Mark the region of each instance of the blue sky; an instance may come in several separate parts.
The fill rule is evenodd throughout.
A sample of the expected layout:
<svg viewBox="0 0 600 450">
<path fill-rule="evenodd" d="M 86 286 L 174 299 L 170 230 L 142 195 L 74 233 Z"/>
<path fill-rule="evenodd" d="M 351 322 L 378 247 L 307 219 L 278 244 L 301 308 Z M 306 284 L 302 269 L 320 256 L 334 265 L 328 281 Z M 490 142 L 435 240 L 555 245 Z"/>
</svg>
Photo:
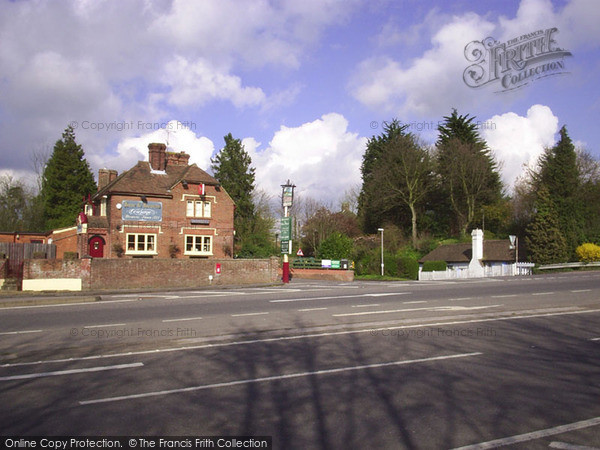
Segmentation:
<svg viewBox="0 0 600 450">
<path fill-rule="evenodd" d="M 174 151 L 187 151 L 201 168 L 209 169 L 211 156 L 223 146 L 223 136 L 229 133 L 242 140 L 256 167 L 257 187 L 270 195 L 278 196 L 280 184 L 290 178 L 303 196 L 335 205 L 349 189 L 360 187 L 359 167 L 368 137 L 381 133 L 383 123 L 397 117 L 428 143 L 435 142 L 437 123 L 454 108 L 483 122 L 481 132 L 502 165 L 502 175 L 509 189 L 525 164 L 533 163 L 546 146 L 554 144 L 559 126 L 566 125 L 574 142 L 600 159 L 600 114 L 600 10 L 597 0 L 419 1 L 378 0 L 250 1 L 219 0 L 183 1 L 32 1 L 0 2 L 0 172 L 32 180 L 32 154 L 49 153 L 66 126 L 72 122 L 94 172 L 103 167 L 125 170 L 147 155 L 148 142 L 167 142 Z M 505 93 L 499 80 L 473 89 L 465 84 L 462 74 L 471 63 L 464 57 L 466 44 L 492 37 L 500 44 L 555 27 L 554 45 L 572 53 L 561 60 L 563 73 L 542 78 Z"/>
</svg>

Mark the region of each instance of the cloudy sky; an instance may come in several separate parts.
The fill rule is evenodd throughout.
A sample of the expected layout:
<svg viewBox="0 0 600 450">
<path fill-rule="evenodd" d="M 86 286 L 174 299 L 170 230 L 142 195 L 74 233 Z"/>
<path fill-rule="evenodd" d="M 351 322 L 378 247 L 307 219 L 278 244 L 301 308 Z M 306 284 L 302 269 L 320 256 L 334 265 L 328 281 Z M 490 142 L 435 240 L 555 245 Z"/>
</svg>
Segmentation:
<svg viewBox="0 0 600 450">
<path fill-rule="evenodd" d="M 535 160 L 545 147 L 554 144 L 559 127 L 566 125 L 573 140 L 600 159 L 600 10 L 597 0 L 302 0 L 279 0 L 13 1 L 0 0 L 0 170 L 21 177 L 31 176 L 33 156 L 49 152 L 68 124 L 72 124 L 94 172 L 103 167 L 125 170 L 146 157 L 148 142 L 167 142 L 174 151 L 186 151 L 201 168 L 209 169 L 211 156 L 223 146 L 226 133 L 243 140 L 256 168 L 258 187 L 277 196 L 280 184 L 291 178 L 302 194 L 335 204 L 349 188 L 360 186 L 360 165 L 367 138 L 382 132 L 383 123 L 397 117 L 428 143 L 435 142 L 437 123 L 455 107 L 459 113 L 476 116 L 481 132 L 501 163 L 505 182 L 511 185 L 524 164 Z M 470 65 L 465 48 L 469 43 L 490 37 L 507 48 L 538 38 L 554 27 L 550 48 L 569 51 L 572 56 L 536 58 L 528 66 L 501 73 L 502 77 L 476 88 L 464 83 Z M 541 68 L 524 86 L 514 89 L 519 73 L 536 65 Z"/>
</svg>

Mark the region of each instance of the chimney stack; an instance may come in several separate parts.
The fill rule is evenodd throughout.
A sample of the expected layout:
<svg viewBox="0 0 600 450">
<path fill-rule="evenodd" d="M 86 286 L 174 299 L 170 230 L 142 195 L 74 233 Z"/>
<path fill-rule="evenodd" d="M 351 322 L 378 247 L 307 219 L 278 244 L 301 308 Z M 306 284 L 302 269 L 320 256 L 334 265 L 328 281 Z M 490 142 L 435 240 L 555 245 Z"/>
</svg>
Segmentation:
<svg viewBox="0 0 600 450">
<path fill-rule="evenodd" d="M 163 171 L 165 170 L 167 161 L 166 158 L 166 145 L 161 143 L 152 143 L 148 145 L 149 151 L 149 159 L 150 165 L 152 170 Z"/>
<path fill-rule="evenodd" d="M 118 172 L 115 170 L 103 168 L 104 169 L 99 169 L 98 178 L 98 191 L 100 190 L 117 178 Z"/>
<path fill-rule="evenodd" d="M 167 165 L 186 166 L 188 165 L 189 161 L 190 155 L 182 151 L 183 152 L 176 153 L 178 152 L 168 152 L 166 153 L 167 157 Z"/>
</svg>

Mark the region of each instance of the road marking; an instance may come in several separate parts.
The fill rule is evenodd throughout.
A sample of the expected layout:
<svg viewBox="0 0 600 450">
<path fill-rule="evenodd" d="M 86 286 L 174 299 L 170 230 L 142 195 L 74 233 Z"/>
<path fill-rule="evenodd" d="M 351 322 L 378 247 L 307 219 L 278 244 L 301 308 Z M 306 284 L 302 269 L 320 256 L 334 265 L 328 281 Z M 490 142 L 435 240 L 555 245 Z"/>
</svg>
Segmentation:
<svg viewBox="0 0 600 450">
<path fill-rule="evenodd" d="M 418 304 L 427 303 L 427 301 L 406 301 L 408 302 L 403 302 L 403 304 Z"/>
<path fill-rule="evenodd" d="M 450 301 L 464 301 L 473 299 L 473 297 L 463 297 L 461 298 L 454 298 L 448 300 Z"/>
<path fill-rule="evenodd" d="M 15 335 L 19 334 L 36 333 L 43 332 L 43 330 L 24 330 L 22 331 L 5 332 L 1 332 L 0 335 Z"/>
<path fill-rule="evenodd" d="M 123 364 L 119 365 L 96 367 L 80 369 L 76 369 L 60 371 L 37 373 L 18 375 L 4 377 L 0 377 L 0 381 L 20 380 L 25 379 L 39 378 L 51 376 L 57 376 L 99 371 L 123 369 L 129 368 L 140 367 L 145 364 L 138 362 L 137 363 Z"/>
<path fill-rule="evenodd" d="M 98 328 L 109 327 L 120 326 L 124 326 L 127 324 L 123 323 L 118 323 L 116 324 L 109 324 L 93 325 L 83 326 L 83 328 Z"/>
<path fill-rule="evenodd" d="M 376 307 L 381 305 L 379 304 L 362 304 L 358 305 L 351 305 L 352 308 L 356 308 L 371 307 Z"/>
<path fill-rule="evenodd" d="M 141 351 L 94 355 L 89 356 L 16 363 L 5 363 L 0 365 L 1 368 L 34 365 L 80 361 L 155 354 L 210 349 L 225 347 L 259 344 L 270 342 L 286 341 L 356 334 L 369 333 L 373 335 L 381 331 L 420 328 L 435 327 L 504 321 L 583 314 L 599 314 L 600 310 L 592 310 L 565 311 L 550 313 L 543 313 L 526 315 L 451 321 L 444 322 L 413 324 L 414 325 L 383 326 L 360 329 L 296 335 L 270 338 L 239 341 L 211 343 L 179 347 L 161 348 Z"/>
<path fill-rule="evenodd" d="M 369 294 L 352 295 L 336 296 L 313 297 L 303 298 L 282 299 L 274 300 L 270 300 L 271 303 L 281 303 L 303 301 L 325 300 L 334 299 L 356 298 L 363 297 L 375 297 L 397 295 L 402 295 L 411 294 L 411 292 L 403 292 L 399 293 L 391 293 Z"/>
<path fill-rule="evenodd" d="M 270 313 L 268 312 L 257 312 L 255 313 L 250 313 L 236 314 L 232 314 L 231 317 L 237 317 L 252 316 L 263 315 L 267 315 Z"/>
<path fill-rule="evenodd" d="M 589 340 L 594 341 L 600 341 L 600 337 L 596 338 L 592 338 Z"/>
<path fill-rule="evenodd" d="M 345 372 L 369 369 L 437 361 L 476 356 L 482 355 L 481 351 L 470 353 L 456 354 L 411 360 L 396 361 L 357 366 L 353 366 L 304 372 L 241 380 L 182 388 L 169 390 L 157 391 L 113 397 L 81 401 L 78 403 L 81 405 L 86 405 L 119 401 L 124 400 L 152 397 L 203 390 L 226 387 L 230 387 L 242 385 L 312 376 L 336 374 Z"/>
<path fill-rule="evenodd" d="M 448 306 L 440 307 L 418 308 L 401 309 L 393 310 L 371 311 L 360 312 L 354 313 L 349 313 L 333 314 L 332 317 L 344 317 L 349 316 L 368 315 L 379 314 L 394 313 L 403 312 L 426 311 L 462 311 L 480 309 L 484 309 L 498 307 L 503 305 L 491 305 L 489 306 L 477 306 L 473 307 L 453 306 L 455 307 Z"/>
<path fill-rule="evenodd" d="M 505 295 L 496 295 L 490 297 L 492 298 L 506 298 L 517 297 L 517 294 L 507 294 Z"/>
<path fill-rule="evenodd" d="M 591 289 L 582 289 L 578 290 L 572 290 L 569 292 L 574 293 L 591 292 Z"/>
<path fill-rule="evenodd" d="M 517 435 L 462 447 L 453 450 L 480 450 L 494 448 L 507 445 L 539 439 L 546 437 L 571 431 L 590 427 L 600 425 L 600 417 L 596 417 L 596 418 L 559 426 L 536 431 L 519 435 Z"/>
<path fill-rule="evenodd" d="M 555 441 L 554 441 L 549 444 L 549 448 L 554 448 L 566 450 L 598 450 L 598 448 L 597 447 L 593 447 L 578 445 L 563 442 Z"/>
<path fill-rule="evenodd" d="M 327 310 L 328 308 L 323 307 L 321 308 L 312 308 L 300 309 L 297 311 L 302 312 L 318 311 L 321 310 Z"/>
<path fill-rule="evenodd" d="M 139 301 L 135 299 L 130 300 L 120 300 L 100 301 L 92 302 L 70 303 L 42 305 L 19 306 L 9 307 L 3 307 L 2 310 L 20 309 L 43 308 L 59 307 L 80 306 L 88 306 L 97 305 L 95 306 L 103 305 L 101 306 L 109 305 L 114 303 L 133 302 Z"/>
<path fill-rule="evenodd" d="M 167 319 L 161 321 L 164 323 L 181 321 L 202 320 L 202 317 L 191 317 L 189 318 L 170 319 Z"/>
<path fill-rule="evenodd" d="M 536 292 L 538 293 L 533 293 L 530 295 L 534 296 L 551 295 L 555 294 L 555 292 Z"/>
</svg>

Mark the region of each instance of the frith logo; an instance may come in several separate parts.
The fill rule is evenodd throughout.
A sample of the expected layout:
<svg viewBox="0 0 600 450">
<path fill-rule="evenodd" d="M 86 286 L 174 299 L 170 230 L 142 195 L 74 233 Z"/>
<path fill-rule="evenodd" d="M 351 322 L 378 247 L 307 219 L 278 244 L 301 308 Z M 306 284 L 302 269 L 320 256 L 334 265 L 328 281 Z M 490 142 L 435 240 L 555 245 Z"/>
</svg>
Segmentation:
<svg viewBox="0 0 600 450">
<path fill-rule="evenodd" d="M 566 73 L 564 58 L 568 56 L 572 56 L 571 52 L 558 47 L 555 38 L 555 33 L 559 33 L 557 28 L 551 28 L 544 30 L 540 30 L 500 43 L 490 36 L 482 41 L 473 41 L 466 45 L 464 52 L 466 59 L 474 64 L 467 67 L 463 73 L 464 82 L 470 87 L 477 88 L 495 82 L 500 82 L 502 88 L 499 92 L 507 91 L 522 87 L 531 82 L 544 77 Z"/>
</svg>

